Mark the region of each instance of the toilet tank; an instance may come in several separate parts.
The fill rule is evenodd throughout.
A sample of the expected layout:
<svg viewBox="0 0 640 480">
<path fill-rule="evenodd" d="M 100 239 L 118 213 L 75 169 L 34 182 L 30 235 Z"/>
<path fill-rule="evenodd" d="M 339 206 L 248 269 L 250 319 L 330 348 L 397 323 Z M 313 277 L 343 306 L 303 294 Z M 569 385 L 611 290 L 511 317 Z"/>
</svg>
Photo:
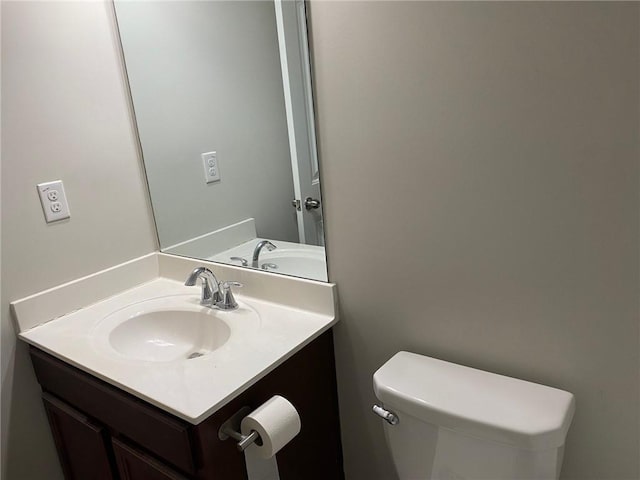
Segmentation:
<svg viewBox="0 0 640 480">
<path fill-rule="evenodd" d="M 374 373 L 374 389 L 377 397 L 387 409 L 396 414 L 400 421 L 397 425 L 385 424 L 385 433 L 400 480 L 533 479 L 556 479 L 559 475 L 565 438 L 575 410 L 574 395 L 558 389 L 471 368 L 408 352 L 399 352 Z"/>
</svg>

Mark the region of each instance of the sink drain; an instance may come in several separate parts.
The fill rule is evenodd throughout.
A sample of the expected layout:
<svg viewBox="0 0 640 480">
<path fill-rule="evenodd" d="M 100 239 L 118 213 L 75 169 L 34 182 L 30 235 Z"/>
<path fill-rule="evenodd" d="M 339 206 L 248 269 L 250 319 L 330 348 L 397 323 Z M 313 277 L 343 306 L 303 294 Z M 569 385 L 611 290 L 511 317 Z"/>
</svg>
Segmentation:
<svg viewBox="0 0 640 480">
<path fill-rule="evenodd" d="M 204 356 L 204 353 L 198 352 L 194 352 L 187 356 L 187 359 L 192 359 Z"/>
</svg>

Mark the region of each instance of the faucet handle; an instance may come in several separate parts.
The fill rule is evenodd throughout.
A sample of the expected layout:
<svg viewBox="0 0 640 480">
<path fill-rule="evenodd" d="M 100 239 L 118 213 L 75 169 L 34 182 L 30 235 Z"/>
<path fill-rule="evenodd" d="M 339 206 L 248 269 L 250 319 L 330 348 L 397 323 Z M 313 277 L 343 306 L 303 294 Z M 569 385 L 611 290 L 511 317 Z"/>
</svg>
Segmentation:
<svg viewBox="0 0 640 480">
<path fill-rule="evenodd" d="M 232 261 L 236 261 L 240 262 L 241 266 L 246 267 L 248 266 L 248 260 L 243 257 L 235 256 L 233 256 L 229 258 Z"/>
<path fill-rule="evenodd" d="M 217 304 L 218 308 L 225 310 L 233 310 L 238 308 L 238 304 L 235 299 L 232 291 L 231 287 L 241 287 L 244 285 L 242 283 L 234 281 L 225 281 L 220 283 L 221 299 Z"/>
</svg>

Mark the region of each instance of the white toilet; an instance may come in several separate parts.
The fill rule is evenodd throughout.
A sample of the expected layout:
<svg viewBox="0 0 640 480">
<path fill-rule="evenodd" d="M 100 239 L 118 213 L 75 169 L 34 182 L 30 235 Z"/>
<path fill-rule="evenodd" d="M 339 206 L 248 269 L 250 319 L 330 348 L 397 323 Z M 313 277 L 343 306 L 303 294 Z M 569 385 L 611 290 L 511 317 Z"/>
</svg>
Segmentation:
<svg viewBox="0 0 640 480">
<path fill-rule="evenodd" d="M 568 392 L 407 352 L 399 352 L 374 373 L 374 391 L 382 406 L 374 406 L 374 412 L 384 418 L 385 434 L 400 480 L 463 480 L 472 479 L 501 480 L 538 480 L 557 479 L 561 468 L 565 438 L 575 410 L 574 396 Z"/>
</svg>

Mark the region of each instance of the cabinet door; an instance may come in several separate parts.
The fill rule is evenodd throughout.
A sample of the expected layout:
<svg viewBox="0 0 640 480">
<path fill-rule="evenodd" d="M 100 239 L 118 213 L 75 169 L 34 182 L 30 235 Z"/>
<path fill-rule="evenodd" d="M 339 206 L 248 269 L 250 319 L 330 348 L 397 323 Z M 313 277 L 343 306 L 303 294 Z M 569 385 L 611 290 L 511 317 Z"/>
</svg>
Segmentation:
<svg viewBox="0 0 640 480">
<path fill-rule="evenodd" d="M 186 477 L 172 470 L 148 455 L 139 451 L 117 439 L 113 438 L 112 441 L 118 469 L 122 480 L 188 480 Z"/>
<path fill-rule="evenodd" d="M 31 356 L 37 378 L 43 389 L 68 403 L 107 427 L 110 432 L 116 432 L 147 449 L 159 458 L 166 459 L 167 463 L 175 465 L 180 470 L 193 474 L 197 471 L 194 456 L 190 430 L 191 425 L 169 414 L 67 364 L 33 347 L 31 347 Z"/>
<path fill-rule="evenodd" d="M 108 437 L 102 427 L 95 424 L 86 416 L 60 400 L 44 392 L 42 396 L 64 474 L 66 480 L 113 480 L 112 468 L 109 458 L 109 452 L 106 441 Z"/>
</svg>

